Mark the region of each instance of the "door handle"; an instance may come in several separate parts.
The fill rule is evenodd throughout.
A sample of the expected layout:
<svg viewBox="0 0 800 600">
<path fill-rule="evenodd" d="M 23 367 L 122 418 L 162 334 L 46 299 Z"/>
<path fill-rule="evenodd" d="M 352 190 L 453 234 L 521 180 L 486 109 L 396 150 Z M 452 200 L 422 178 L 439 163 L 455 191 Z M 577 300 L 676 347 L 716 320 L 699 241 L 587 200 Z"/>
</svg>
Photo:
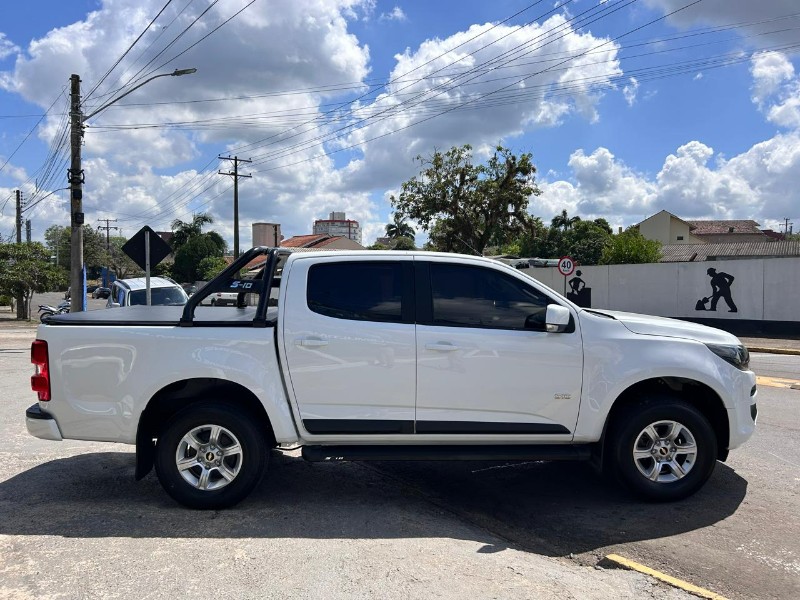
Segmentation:
<svg viewBox="0 0 800 600">
<path fill-rule="evenodd" d="M 449 343 L 430 343 L 425 345 L 425 349 L 435 351 L 450 352 L 455 351 L 460 349 L 459 347 Z"/>
<path fill-rule="evenodd" d="M 323 339 L 309 338 L 306 338 L 297 340 L 297 345 L 304 347 L 322 347 L 328 345 L 328 341 Z"/>
</svg>

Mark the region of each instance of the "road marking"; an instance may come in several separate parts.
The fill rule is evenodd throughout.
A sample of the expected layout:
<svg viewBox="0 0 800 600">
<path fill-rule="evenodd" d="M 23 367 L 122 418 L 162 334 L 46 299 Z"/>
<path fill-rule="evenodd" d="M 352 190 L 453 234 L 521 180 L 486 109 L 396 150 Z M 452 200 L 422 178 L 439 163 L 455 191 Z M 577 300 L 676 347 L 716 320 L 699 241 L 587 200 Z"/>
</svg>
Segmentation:
<svg viewBox="0 0 800 600">
<path fill-rule="evenodd" d="M 783 388 L 796 389 L 800 389 L 800 380 L 763 376 L 757 376 L 757 385 L 762 386 Z"/>
<path fill-rule="evenodd" d="M 607 560 L 621 567 L 639 572 L 648 575 L 666 583 L 700 597 L 712 600 L 726 600 L 726 598 L 720 595 L 708 590 L 671 576 L 615 554 L 610 554 L 606 556 Z"/>
</svg>

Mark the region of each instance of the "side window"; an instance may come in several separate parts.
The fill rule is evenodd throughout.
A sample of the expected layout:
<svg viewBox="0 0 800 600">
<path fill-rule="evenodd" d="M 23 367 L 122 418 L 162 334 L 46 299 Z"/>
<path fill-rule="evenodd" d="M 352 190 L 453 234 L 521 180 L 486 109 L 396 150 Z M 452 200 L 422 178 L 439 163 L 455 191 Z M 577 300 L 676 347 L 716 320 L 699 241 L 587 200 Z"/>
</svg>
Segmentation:
<svg viewBox="0 0 800 600">
<path fill-rule="evenodd" d="M 311 267 L 309 271 L 307 289 L 307 303 L 310 310 L 326 316 L 343 319 L 388 322 L 402 322 L 403 291 L 403 268 L 401 262 L 386 262 L 366 261 L 317 264 Z"/>
<path fill-rule="evenodd" d="M 549 298 L 531 287 L 506 274 L 480 267 L 440 263 L 431 263 L 430 268 L 433 308 L 433 324 L 438 325 L 486 328 L 543 330 Z"/>
</svg>

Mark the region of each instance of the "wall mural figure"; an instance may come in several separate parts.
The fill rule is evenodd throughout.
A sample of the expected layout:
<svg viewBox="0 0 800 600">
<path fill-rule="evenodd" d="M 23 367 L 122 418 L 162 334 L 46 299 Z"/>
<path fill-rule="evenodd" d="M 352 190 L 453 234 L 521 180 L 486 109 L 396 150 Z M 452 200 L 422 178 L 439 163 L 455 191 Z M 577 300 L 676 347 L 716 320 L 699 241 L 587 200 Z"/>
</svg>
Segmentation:
<svg viewBox="0 0 800 600">
<path fill-rule="evenodd" d="M 591 288 L 586 287 L 586 283 L 580 278 L 582 274 L 580 270 L 576 270 L 576 276 L 568 281 L 571 291 L 567 292 L 567 298 L 582 308 L 591 308 Z"/>
<path fill-rule="evenodd" d="M 738 309 L 731 296 L 731 286 L 735 278 L 731 275 L 723 272 L 718 272 L 713 268 L 708 268 L 707 273 L 711 278 L 710 283 L 712 290 L 712 295 L 708 297 L 704 297 L 697 301 L 695 310 L 707 310 L 716 311 L 718 302 L 720 298 L 724 299 L 729 309 L 729 312 L 738 312 Z M 705 308 L 710 299 L 710 308 Z"/>
</svg>

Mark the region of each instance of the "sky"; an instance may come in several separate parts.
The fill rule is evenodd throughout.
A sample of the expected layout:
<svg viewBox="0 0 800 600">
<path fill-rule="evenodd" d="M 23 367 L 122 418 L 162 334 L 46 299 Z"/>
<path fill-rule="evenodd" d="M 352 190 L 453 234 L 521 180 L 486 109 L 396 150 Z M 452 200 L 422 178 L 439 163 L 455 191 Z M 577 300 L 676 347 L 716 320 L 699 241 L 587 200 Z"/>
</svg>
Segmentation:
<svg viewBox="0 0 800 600">
<path fill-rule="evenodd" d="M 311 233 L 313 221 L 339 210 L 362 223 L 365 246 L 381 235 L 392 217 L 391 196 L 422 168 L 418 159 L 455 145 L 471 144 L 476 162 L 483 162 L 498 144 L 533 156 L 540 195 L 530 199 L 529 211 L 546 222 L 563 210 L 583 218 L 605 217 L 615 228 L 631 226 L 664 209 L 684 219 L 755 219 L 763 227 L 783 231 L 786 217 L 800 231 L 800 6 L 795 0 L 457 0 L 30 0 L 7 5 L 0 20 L 0 236 L 6 241 L 14 233 L 15 189 L 21 189 L 34 240 L 42 240 L 48 226 L 70 224 L 66 172 L 69 162 L 68 118 L 70 74 L 80 74 L 83 114 L 101 110 L 86 121 L 83 151 L 85 222 L 96 226 L 108 218 L 128 238 L 145 225 L 167 232 L 172 222 L 204 211 L 233 247 L 233 185 L 225 155 L 252 161 L 240 165 L 239 202 L 241 248 L 250 247 L 252 222 L 280 223 L 285 237 Z M 198 69 L 190 76 L 157 78 L 119 98 L 150 77 L 186 68 Z"/>
</svg>

